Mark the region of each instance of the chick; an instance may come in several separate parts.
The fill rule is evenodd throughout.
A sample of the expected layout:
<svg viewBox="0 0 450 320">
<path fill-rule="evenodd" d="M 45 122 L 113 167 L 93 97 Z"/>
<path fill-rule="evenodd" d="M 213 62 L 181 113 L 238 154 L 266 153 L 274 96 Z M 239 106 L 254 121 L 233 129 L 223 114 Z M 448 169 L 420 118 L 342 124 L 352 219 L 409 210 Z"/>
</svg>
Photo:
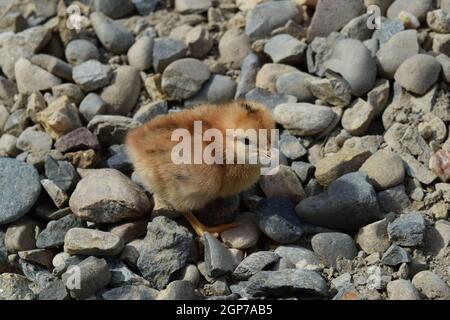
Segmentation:
<svg viewBox="0 0 450 320">
<path fill-rule="evenodd" d="M 191 109 L 156 117 L 128 134 L 126 141 L 127 151 L 136 171 L 142 182 L 156 197 L 167 203 L 186 218 L 198 235 L 202 236 L 204 231 L 215 234 L 236 226 L 236 224 L 226 224 L 214 227 L 208 227 L 204 225 L 193 215 L 192 211 L 203 208 L 206 204 L 216 199 L 231 196 L 249 188 L 258 180 L 262 166 L 261 161 L 252 161 L 249 155 L 253 153 L 259 159 L 270 156 L 271 130 L 276 127 L 270 111 L 262 105 L 256 102 L 241 101 L 218 105 L 204 105 Z M 198 120 L 202 123 L 201 132 L 195 134 L 204 134 L 208 129 L 217 129 L 224 138 L 223 146 L 210 154 L 223 159 L 223 163 L 208 163 L 204 161 L 192 163 L 174 163 L 173 158 L 174 148 L 179 144 L 180 140 L 173 141 L 172 135 L 175 129 L 185 129 L 191 136 L 195 135 L 194 129 L 198 131 Z M 191 155 L 193 160 L 200 146 L 205 150 L 215 139 L 208 141 L 196 141 L 194 137 L 191 141 Z M 266 129 L 267 133 L 255 140 L 247 134 L 246 129 Z M 259 148 L 260 142 L 262 138 L 267 142 L 266 146 Z M 232 136 L 227 129 L 242 129 L 233 131 Z M 225 159 L 232 159 L 231 163 Z"/>
</svg>

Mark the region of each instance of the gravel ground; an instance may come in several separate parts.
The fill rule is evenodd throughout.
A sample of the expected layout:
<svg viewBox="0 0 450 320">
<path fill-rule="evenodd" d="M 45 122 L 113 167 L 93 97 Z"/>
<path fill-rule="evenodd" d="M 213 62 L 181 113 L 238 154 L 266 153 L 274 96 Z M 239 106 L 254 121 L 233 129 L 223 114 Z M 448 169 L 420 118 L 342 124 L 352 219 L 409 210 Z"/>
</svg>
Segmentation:
<svg viewBox="0 0 450 320">
<path fill-rule="evenodd" d="M 295 0 L 275 1 L 253 0 L 141 0 L 23 1 L 4 0 L 0 6 L 0 300 L 19 299 L 61 300 L 68 299 L 225 299 L 450 300 L 450 183 L 448 126 L 450 122 L 450 0 L 321 0 L 315 1 Z M 240 222 L 238 227 L 224 232 L 216 239 L 208 234 L 200 241 L 181 216 L 156 200 L 142 187 L 125 152 L 123 142 L 128 131 L 157 116 L 207 102 L 217 104 L 235 99 L 257 100 L 271 110 L 281 130 L 281 164 L 277 175 L 263 176 L 255 187 L 234 197 L 217 200 L 195 214 L 206 224 Z M 370 5 L 377 5 L 381 14 L 380 22 L 366 11 Z"/>
</svg>

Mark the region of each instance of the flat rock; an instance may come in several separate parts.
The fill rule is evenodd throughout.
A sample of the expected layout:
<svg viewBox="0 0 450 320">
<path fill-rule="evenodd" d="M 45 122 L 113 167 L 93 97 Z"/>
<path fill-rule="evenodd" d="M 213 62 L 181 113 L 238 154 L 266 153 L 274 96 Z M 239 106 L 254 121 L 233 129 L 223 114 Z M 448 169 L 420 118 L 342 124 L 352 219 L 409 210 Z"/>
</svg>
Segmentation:
<svg viewBox="0 0 450 320">
<path fill-rule="evenodd" d="M 264 270 L 277 262 L 281 258 L 276 253 L 268 251 L 259 251 L 251 254 L 242 261 L 236 268 L 233 273 L 234 277 L 240 280 L 246 280 L 258 272 Z"/>
<path fill-rule="evenodd" d="M 357 255 L 357 249 L 355 243 L 352 238 L 348 235 L 343 233 L 320 233 L 311 238 L 311 243 L 313 251 L 317 254 L 325 266 L 332 267 L 337 267 L 337 260 L 339 257 L 351 260 Z"/>
<path fill-rule="evenodd" d="M 371 184 L 367 181 L 367 175 L 359 172 L 347 174 L 339 178 L 330 184 L 325 192 L 302 200 L 296 207 L 296 211 L 299 217 L 310 223 L 317 225 L 334 229 L 350 230 L 354 230 L 362 227 L 381 218 L 381 216 L 375 191 Z"/>
<path fill-rule="evenodd" d="M 0 198 L 3 199 L 0 203 L 0 224 L 4 224 L 12 222 L 27 214 L 37 200 L 41 191 L 41 187 L 37 170 L 33 167 L 21 161 L 7 158 L 0 158 L 0 172 L 2 172 L 0 179 Z"/>
<path fill-rule="evenodd" d="M 206 271 L 209 276 L 213 278 L 217 278 L 224 275 L 230 274 L 234 270 L 235 266 L 233 257 L 229 249 L 214 237 L 210 234 L 206 232 L 204 235 L 204 255 L 205 259 Z"/>
<path fill-rule="evenodd" d="M 281 34 L 273 37 L 265 44 L 264 48 L 264 52 L 269 55 L 274 63 L 279 63 L 297 65 L 303 62 L 305 58 L 305 54 L 307 46 L 306 44 L 291 36 L 286 34 Z"/>
<path fill-rule="evenodd" d="M 132 129 L 137 128 L 140 124 L 132 119 L 124 116 L 101 115 L 97 115 L 89 122 L 87 127 L 90 131 L 96 135 L 98 139 L 102 146 L 108 146 L 116 144 L 122 144 L 125 142 L 125 138 L 128 132 Z"/>
<path fill-rule="evenodd" d="M 149 212 L 151 205 L 148 198 L 143 190 L 122 173 L 114 169 L 99 169 L 82 179 L 78 184 L 70 199 L 69 204 L 74 214 L 84 220 L 100 223 L 112 223 L 122 221 L 128 219 L 139 218 Z"/>
<path fill-rule="evenodd" d="M 401 247 L 394 244 L 393 243 L 386 251 L 383 255 L 381 259 L 381 262 L 386 265 L 393 266 L 395 266 L 394 267 L 403 263 L 409 263 L 411 260 L 409 255 L 406 250 Z"/>
<path fill-rule="evenodd" d="M 66 232 L 64 239 L 64 251 L 72 255 L 85 255 L 108 256 L 118 255 L 123 248 L 124 244 L 121 238 L 111 233 L 91 229 L 83 228 L 71 228 Z"/>
<path fill-rule="evenodd" d="M 88 92 L 97 90 L 106 86 L 109 84 L 112 74 L 111 68 L 107 65 L 102 64 L 96 60 L 89 60 L 87 61 L 75 66 L 73 69 L 73 78 L 76 83 L 80 86 L 83 91 Z"/>
<path fill-rule="evenodd" d="M 168 38 L 160 38 L 155 40 L 153 48 L 153 53 L 152 60 L 154 70 L 159 73 L 162 73 L 167 66 L 173 62 L 184 57 L 188 51 L 187 46 L 183 42 L 175 40 Z"/>
</svg>

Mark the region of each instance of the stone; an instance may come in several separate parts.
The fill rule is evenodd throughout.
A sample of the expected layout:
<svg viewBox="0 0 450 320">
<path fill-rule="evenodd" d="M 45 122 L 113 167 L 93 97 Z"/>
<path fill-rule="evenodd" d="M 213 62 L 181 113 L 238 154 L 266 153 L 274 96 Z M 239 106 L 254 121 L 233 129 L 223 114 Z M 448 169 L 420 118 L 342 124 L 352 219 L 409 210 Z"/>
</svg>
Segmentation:
<svg viewBox="0 0 450 320">
<path fill-rule="evenodd" d="M 249 298 L 252 297 L 273 297 L 298 295 L 305 294 L 324 297 L 328 296 L 328 289 L 325 280 L 315 271 L 306 270 L 286 269 L 287 270 L 273 271 L 263 271 L 259 272 L 250 278 L 248 281 L 242 282 L 240 284 L 231 286 L 231 290 L 241 296 Z"/>
<path fill-rule="evenodd" d="M 71 83 L 66 83 L 53 87 L 52 90 L 53 98 L 55 99 L 59 98 L 63 96 L 67 96 L 71 101 L 77 105 L 81 104 L 80 103 L 84 98 L 84 94 L 80 88 L 80 87 L 75 84 Z"/>
<path fill-rule="evenodd" d="M 390 84 L 389 80 L 385 79 L 378 79 L 376 83 L 374 88 L 368 93 L 367 97 L 367 101 L 375 110 L 374 118 L 382 114 L 386 108 L 390 97 Z"/>
<path fill-rule="evenodd" d="M 140 248 L 139 257 L 137 261 L 138 268 L 146 279 L 149 280 L 153 287 L 159 290 L 164 288 L 168 283 L 171 275 L 185 266 L 189 257 L 193 243 L 193 238 L 191 233 L 184 227 L 177 225 L 177 223 L 165 217 L 156 217 L 148 224 L 147 233 Z"/>
<path fill-rule="evenodd" d="M 448 160 L 450 153 L 449 151 L 443 150 L 439 150 L 430 158 L 429 165 L 430 168 L 433 172 L 435 174 L 439 177 L 441 181 L 446 182 L 450 179 L 448 164 Z"/>
<path fill-rule="evenodd" d="M 418 272 L 412 279 L 412 284 L 427 298 L 431 300 L 450 300 L 450 288 L 439 276 L 429 270 Z"/>
<path fill-rule="evenodd" d="M 186 35 L 185 42 L 187 46 L 192 57 L 200 59 L 205 57 L 213 47 L 213 40 L 207 29 L 201 26 L 196 26 L 189 31 Z"/>
<path fill-rule="evenodd" d="M 103 101 L 101 97 L 94 93 L 89 93 L 83 100 L 80 105 L 79 107 L 79 111 L 82 117 L 88 122 L 90 121 L 97 115 L 105 114 L 107 110 L 107 102 Z"/>
<path fill-rule="evenodd" d="M 17 82 L 17 86 L 19 93 L 31 93 L 34 91 L 43 91 L 51 89 L 54 86 L 61 84 L 61 80 L 52 74 L 45 70 L 33 64 L 28 60 L 24 58 L 20 58 L 16 63 L 14 67 L 15 73 L 15 77 Z"/>
<path fill-rule="evenodd" d="M 263 270 L 265 270 L 277 262 L 281 258 L 276 253 L 268 251 L 260 251 L 251 254 L 242 261 L 236 268 L 233 273 L 233 277 L 240 280 L 246 280 L 255 274 Z"/>
<path fill-rule="evenodd" d="M 287 198 L 275 197 L 273 198 L 263 199 L 258 204 L 256 208 L 256 222 L 262 232 L 270 238 L 280 244 L 286 244 L 294 242 L 300 238 L 303 233 L 300 222 L 295 214 L 295 207 Z"/>
<path fill-rule="evenodd" d="M 288 159 L 295 160 L 300 158 L 307 154 L 307 150 L 303 147 L 299 140 L 295 137 L 290 135 L 285 135 L 280 139 L 279 144 L 279 148 L 282 154 L 286 156 Z"/>
<path fill-rule="evenodd" d="M 93 0 L 93 11 L 101 12 L 112 19 L 116 19 L 121 18 L 130 14 L 134 11 L 134 6 L 130 0 Z"/>
<path fill-rule="evenodd" d="M 35 91 L 29 95 L 27 104 L 26 109 L 26 114 L 33 122 L 37 122 L 36 115 L 39 112 L 43 110 L 47 107 L 47 104 L 43 96 L 39 91 Z"/>
<path fill-rule="evenodd" d="M 322 0 L 316 5 L 316 10 L 308 30 L 308 39 L 311 40 L 317 37 L 326 37 L 332 32 L 341 30 L 348 22 L 362 14 L 364 10 L 364 6 L 361 1 L 357 0 L 348 1 L 342 0 L 336 1 Z M 327 21 L 327 23 L 323 23 L 323 21 Z"/>
<path fill-rule="evenodd" d="M 307 181 L 312 175 L 315 169 L 315 167 L 311 164 L 307 162 L 297 161 L 293 161 L 291 165 L 291 168 L 296 174 L 300 179 L 302 183 L 306 183 Z"/>
<path fill-rule="evenodd" d="M 344 149 L 331 156 L 323 158 L 316 163 L 315 168 L 316 166 L 315 177 L 317 182 L 324 186 L 326 186 L 345 174 L 357 171 L 362 165 L 371 155 L 370 151 L 365 150 L 349 149 Z"/>
<path fill-rule="evenodd" d="M 17 137 L 19 136 L 21 132 L 25 130 L 28 125 L 29 121 L 29 119 L 26 113 L 26 110 L 22 109 L 20 109 L 11 113 L 11 114 L 8 118 L 3 127 L 3 133 L 7 133 Z"/>
<path fill-rule="evenodd" d="M 242 98 L 249 92 L 255 88 L 256 77 L 258 70 L 261 65 L 261 61 L 257 55 L 250 52 L 240 63 L 240 73 L 238 81 L 236 90 L 235 99 Z"/>
<path fill-rule="evenodd" d="M 136 69 L 142 71 L 149 69 L 152 65 L 153 60 L 153 51 L 154 39 L 150 37 L 144 36 L 136 41 L 131 47 L 128 51 L 127 55 L 129 64 Z"/>
<path fill-rule="evenodd" d="M 420 95 L 425 94 L 438 79 L 441 68 L 440 64 L 434 57 L 424 54 L 417 54 L 405 60 L 396 71 L 394 78 L 401 86 L 407 90 Z"/>
<path fill-rule="evenodd" d="M 114 223 L 129 219 L 139 218 L 150 211 L 151 204 L 143 189 L 142 189 L 121 172 L 114 169 L 99 169 L 82 179 L 77 185 L 75 190 L 72 194 L 69 203 L 71 209 L 76 216 L 82 219 L 98 223 Z"/>
<path fill-rule="evenodd" d="M 96 136 L 91 133 L 88 129 L 84 127 L 79 128 L 74 130 L 59 138 L 55 143 L 55 148 L 63 153 L 89 149 L 100 150 L 100 145 Z"/>
<path fill-rule="evenodd" d="M 120 237 L 126 243 L 146 235 L 148 220 L 137 220 L 114 226 L 108 230 L 109 232 Z"/>
<path fill-rule="evenodd" d="M 72 255 L 84 255 L 107 256 L 117 255 L 123 248 L 124 244 L 121 238 L 111 233 L 84 228 L 71 228 L 66 233 L 64 239 L 64 251 Z"/>
<path fill-rule="evenodd" d="M 232 273 L 235 267 L 234 260 L 229 249 L 211 235 L 205 231 L 204 236 L 204 251 L 206 270 L 207 273 L 210 277 L 215 278 Z"/>
<path fill-rule="evenodd" d="M 199 91 L 202 86 L 210 77 L 210 73 L 207 66 L 202 62 L 198 60 L 190 58 L 184 58 L 176 61 L 170 64 L 164 71 L 161 84 L 164 91 L 172 100 L 179 100 L 186 99 L 194 96 Z"/>
<path fill-rule="evenodd" d="M 386 265 L 392 266 L 396 266 L 403 263 L 409 263 L 411 260 L 408 253 L 403 248 L 393 244 L 386 251 L 383 255 L 381 259 L 381 262 Z"/>
<path fill-rule="evenodd" d="M 283 165 L 279 165 L 275 174 L 269 175 L 262 175 L 259 181 L 259 185 L 267 197 L 285 197 L 292 201 L 292 202 L 296 203 L 305 197 L 305 193 L 301 184 L 299 180 L 296 175 L 290 167 Z"/>
<path fill-rule="evenodd" d="M 381 190 L 387 189 L 395 186 L 403 182 L 405 175 L 405 169 L 401 157 L 392 152 L 383 150 L 379 150 L 367 159 L 360 168 L 360 171 L 367 173 L 369 180 L 376 189 Z M 385 170 L 385 166 L 387 163 L 389 167 L 389 170 Z"/>
<path fill-rule="evenodd" d="M 146 122 L 151 120 L 157 116 L 162 115 L 164 115 L 168 113 L 168 105 L 167 101 L 156 101 L 141 106 L 135 113 L 133 116 L 133 120 L 142 124 Z"/>
<path fill-rule="evenodd" d="M 107 159 L 106 163 L 109 168 L 115 169 L 124 172 L 128 172 L 133 170 L 133 165 L 126 152 L 124 145 L 116 145 L 109 148 L 109 153 L 112 155 Z"/>
<path fill-rule="evenodd" d="M 64 282 L 72 297 L 76 299 L 85 299 L 96 293 L 110 282 L 111 278 L 111 273 L 105 260 L 90 256 L 75 266 L 69 267 L 67 271 L 62 276 L 62 281 Z M 79 286 L 73 286 L 74 276 L 78 276 Z"/>
<path fill-rule="evenodd" d="M 238 29 L 229 29 L 224 33 L 219 42 L 219 47 L 220 61 L 229 65 L 231 68 L 235 69 L 240 68 L 245 58 L 252 53 L 251 44 L 249 38 L 245 33 Z M 259 65 L 259 62 L 251 62 L 257 64 L 255 65 Z"/>
<path fill-rule="evenodd" d="M 57 161 L 51 157 L 49 155 L 45 162 L 45 173 L 46 177 L 55 183 L 62 191 L 67 192 L 72 191 L 76 184 L 79 180 L 79 177 L 73 166 L 67 161 Z"/>
<path fill-rule="evenodd" d="M 227 76 L 219 75 L 212 75 L 209 80 L 205 82 L 199 92 L 191 98 L 185 101 L 185 106 L 196 105 L 200 105 L 206 103 L 218 104 L 227 102 L 233 100 L 235 95 L 237 83 L 231 78 Z"/>
<path fill-rule="evenodd" d="M 317 98 L 330 104 L 335 106 L 339 106 L 344 107 L 349 105 L 351 101 L 351 88 L 348 82 L 338 75 L 330 71 L 325 73 L 328 79 L 318 79 L 312 78 L 307 81 L 307 85 L 312 94 Z"/>
<path fill-rule="evenodd" d="M 38 235 L 36 243 L 36 247 L 45 249 L 62 246 L 64 243 L 64 238 L 66 234 L 70 229 L 75 228 L 79 228 L 83 227 L 83 223 L 79 220 L 72 214 L 69 214 L 57 220 L 50 221 L 44 229 Z"/>
<path fill-rule="evenodd" d="M 431 184 L 437 177 L 434 172 L 433 172 L 426 167 L 420 162 L 412 156 L 408 154 L 404 153 L 399 154 L 404 162 L 406 170 L 407 175 L 415 178 L 426 185 Z"/>
<path fill-rule="evenodd" d="M 135 8 L 136 8 L 140 15 L 144 16 L 148 16 L 149 14 L 153 12 L 158 4 L 158 0 L 131 0 Z"/>
<path fill-rule="evenodd" d="M 50 103 L 48 107 L 36 115 L 37 120 L 43 127 L 48 134 L 55 140 L 68 133 L 82 126 L 76 106 L 69 100 L 67 96 L 63 96 Z"/>
<path fill-rule="evenodd" d="M 450 17 L 447 13 L 440 9 L 438 10 L 431 11 L 427 13 L 427 22 L 429 27 L 434 31 L 440 33 L 450 33 Z"/>
<path fill-rule="evenodd" d="M 258 4 L 247 14 L 245 24 L 245 33 L 249 36 L 252 41 L 269 36 L 274 29 L 284 26 L 289 20 L 299 21 L 301 16 L 298 8 L 292 1 L 277 1 L 275 2 L 270 2 Z"/>
<path fill-rule="evenodd" d="M 155 300 L 158 294 L 158 291 L 143 285 L 129 285 L 125 286 L 111 289 L 102 294 L 102 298 L 105 300 Z"/>
<path fill-rule="evenodd" d="M 317 195 L 304 199 L 297 205 L 296 210 L 297 215 L 303 220 L 316 225 L 333 229 L 352 230 L 356 230 L 366 225 L 382 218 L 379 208 L 374 188 L 368 181 L 367 174 L 359 172 L 355 172 L 344 175 L 331 183 L 326 191 Z"/>
<path fill-rule="evenodd" d="M 402 246 L 411 247 L 418 246 L 423 243 L 425 228 L 425 221 L 420 213 L 409 213 L 401 215 L 395 220 L 389 223 L 388 228 L 388 233 L 390 241 Z"/>
<path fill-rule="evenodd" d="M 17 148 L 23 151 L 36 152 L 43 151 L 47 151 L 51 150 L 53 142 L 52 138 L 44 132 L 40 131 L 38 127 L 34 126 L 35 127 L 30 127 L 24 130 L 20 135 L 17 140 L 16 145 Z"/>
<path fill-rule="evenodd" d="M 194 286 L 197 286 L 200 281 L 200 273 L 195 265 L 191 264 L 189 264 L 179 271 L 177 276 L 175 280 L 182 280 L 191 282 Z"/>
<path fill-rule="evenodd" d="M 387 17 L 391 19 L 396 19 L 401 11 L 406 11 L 411 13 L 415 16 L 421 21 L 425 20 L 427 13 L 428 12 L 434 9 L 434 1 L 430 0 L 411 0 L 413 1 L 405 0 L 395 0 L 389 8 L 387 12 Z"/>
<path fill-rule="evenodd" d="M 389 248 L 390 244 L 387 231 L 388 221 L 385 219 L 369 224 L 360 228 L 358 232 L 355 237 L 355 241 L 358 245 L 365 253 L 370 254 L 378 253 L 382 254 Z"/>
<path fill-rule="evenodd" d="M 271 63 L 265 63 L 257 73 L 255 86 L 275 93 L 277 89 L 277 82 L 279 78 L 286 74 L 294 72 L 298 72 L 298 70 L 292 66 L 287 65 L 283 64 Z"/>
<path fill-rule="evenodd" d="M 339 41 L 334 49 L 331 57 L 325 64 L 325 68 L 340 74 L 350 85 L 352 89 L 352 94 L 358 97 L 363 96 L 373 88 L 376 80 L 377 72 L 377 66 L 375 61 L 367 47 L 360 41 L 352 39 L 344 39 L 346 40 Z"/>
<path fill-rule="evenodd" d="M 134 42 L 134 38 L 131 32 L 130 32 L 121 25 L 116 22 L 100 12 L 94 12 L 89 16 L 92 25 L 97 36 L 104 47 L 110 52 L 114 54 L 121 54 L 126 53 L 131 46 Z"/>
<path fill-rule="evenodd" d="M 403 185 L 398 185 L 398 186 L 388 189 L 378 193 L 378 200 L 380 204 L 380 208 L 383 212 L 387 213 L 392 212 L 402 212 L 411 205 L 411 203 Z"/>
<path fill-rule="evenodd" d="M 6 231 L 4 239 L 4 246 L 8 252 L 15 253 L 20 251 L 31 250 L 36 248 L 36 238 L 40 230 L 39 226 L 37 222 L 31 219 L 23 218 L 11 224 Z"/>
<path fill-rule="evenodd" d="M 344 129 L 353 135 L 358 136 L 362 136 L 366 134 L 374 118 L 376 113 L 375 109 L 372 104 L 368 103 L 361 99 L 357 99 L 351 106 L 344 111 L 341 122 Z"/>
<path fill-rule="evenodd" d="M 44 26 L 36 26 L 17 33 L 7 33 L 3 35 L 0 40 L 0 65 L 1 69 L 8 79 L 15 80 L 15 65 L 18 60 L 22 58 L 27 59 L 45 47 L 51 38 L 51 30 Z"/>
<path fill-rule="evenodd" d="M 29 165 L 21 161 L 7 158 L 0 158 L 0 171 L 2 174 L 0 178 L 0 198 L 4 200 L 0 202 L 0 225 L 10 223 L 17 220 L 27 214 L 36 202 L 41 192 L 41 186 L 39 180 L 39 175 L 36 169 Z"/>
<path fill-rule="evenodd" d="M 0 292 L 0 300 L 34 300 L 34 295 L 33 291 L 29 287 L 29 282 L 26 277 L 18 274 L 10 273 L 2 273 L 0 276 L 0 286 L 2 289 Z"/>
<path fill-rule="evenodd" d="M 69 197 L 66 192 L 59 187 L 54 181 L 47 179 L 41 179 L 41 184 L 57 208 L 61 208 L 66 207 Z"/>
<path fill-rule="evenodd" d="M 155 300 L 195 300 L 196 298 L 195 289 L 192 283 L 188 281 L 175 280 L 170 283 L 167 288 L 161 291 L 160 292 Z"/>
<path fill-rule="evenodd" d="M 405 30 L 407 31 L 402 31 L 392 36 L 387 43 L 380 48 L 376 55 L 380 73 L 384 76 L 392 80 L 397 70 L 405 60 L 419 53 L 418 33 L 414 30 Z"/>
<path fill-rule="evenodd" d="M 99 61 L 95 60 L 89 60 L 73 67 L 73 78 L 75 82 L 79 85 L 84 92 L 88 92 L 97 90 L 109 85 L 112 74 L 111 68 L 107 65 L 102 65 Z"/>
<path fill-rule="evenodd" d="M 64 282 L 58 279 L 52 282 L 42 290 L 39 292 L 38 296 L 38 300 L 54 301 L 57 300 L 67 300 L 69 296 L 69 294 L 65 286 Z"/>
<path fill-rule="evenodd" d="M 278 105 L 274 110 L 274 117 L 276 122 L 280 124 L 292 134 L 300 136 L 312 136 L 322 132 L 331 124 L 335 117 L 335 113 L 329 107 L 314 105 L 307 103 L 287 103 Z"/>
<path fill-rule="evenodd" d="M 97 115 L 89 122 L 87 127 L 90 131 L 96 135 L 98 139 L 102 146 L 108 146 L 116 144 L 123 144 L 128 131 L 138 127 L 139 123 L 130 118 L 122 116 L 101 115 Z"/>
<path fill-rule="evenodd" d="M 402 279 L 398 279 L 393 281 L 392 281 L 387 284 L 387 292 L 389 300 L 421 300 L 419 293 L 416 288 L 412 285 L 411 281 Z"/>
<path fill-rule="evenodd" d="M 309 81 L 317 80 L 313 75 L 299 71 L 291 72 L 281 75 L 277 80 L 276 85 L 276 89 L 278 93 L 293 96 L 297 98 L 299 102 L 313 102 L 315 99 L 315 97 L 311 91 L 309 85 L 308 86 Z"/>
<path fill-rule="evenodd" d="M 372 15 L 369 13 L 367 13 L 356 17 L 351 20 L 342 28 L 341 33 L 349 38 L 358 40 L 363 41 L 369 40 L 372 36 L 374 32 L 374 28 L 368 28 L 368 26 L 371 22 Z"/>
<path fill-rule="evenodd" d="M 450 59 L 447 55 L 443 54 L 441 54 L 435 58 L 438 60 L 441 65 L 443 73 L 443 77 L 447 83 L 450 83 Z"/>
<path fill-rule="evenodd" d="M 32 64 L 36 65 L 47 71 L 51 73 L 57 77 L 68 81 L 72 81 L 72 66 L 62 60 L 55 57 L 51 55 L 45 54 L 38 54 L 33 56 L 32 56 L 30 60 Z"/>
<path fill-rule="evenodd" d="M 100 55 L 98 50 L 96 46 L 90 41 L 82 39 L 77 39 L 70 41 L 67 45 L 65 49 L 65 56 L 68 62 L 73 65 L 77 65 L 90 60 L 99 60 Z"/>
<path fill-rule="evenodd" d="M 132 110 L 133 110 L 139 97 L 141 86 L 141 82 L 138 71 L 132 67 L 126 66 L 121 66 L 115 70 L 112 77 L 111 84 L 103 89 L 101 96 L 102 100 L 107 103 L 107 113 L 117 115 L 127 115 Z"/>
<path fill-rule="evenodd" d="M 16 147 L 17 138 L 9 134 L 3 134 L 0 138 L 0 156 L 3 157 L 15 157 L 21 152 Z"/>
<path fill-rule="evenodd" d="M 343 258 L 351 260 L 357 255 L 357 249 L 355 243 L 352 238 L 348 235 L 343 233 L 319 233 L 314 236 L 311 240 L 311 245 L 313 250 L 318 256 L 325 266 L 330 267 L 336 267 L 338 258 Z"/>
<path fill-rule="evenodd" d="M 38 265 L 46 267 L 47 269 L 51 269 L 52 267 L 52 263 L 53 255 L 54 255 L 50 250 L 42 249 L 31 249 L 33 250 L 22 251 L 18 252 L 19 257 L 22 259 L 32 263 L 38 264 Z"/>
<path fill-rule="evenodd" d="M 153 54 L 152 58 L 153 62 L 153 67 L 155 72 L 162 73 L 167 66 L 173 62 L 186 56 L 187 51 L 187 47 L 183 42 L 175 40 L 168 38 L 160 38 L 155 40 L 153 48 Z"/>
<path fill-rule="evenodd" d="M 283 94 L 273 93 L 265 89 L 259 88 L 254 88 L 245 95 L 245 99 L 251 101 L 256 101 L 262 104 L 272 111 L 274 110 L 277 105 L 287 103 L 294 103 L 297 101 L 296 97 Z"/>
<path fill-rule="evenodd" d="M 305 54 L 307 46 L 306 44 L 289 35 L 285 34 L 281 34 L 273 37 L 265 44 L 264 48 L 264 52 L 271 58 L 274 63 L 280 63 L 285 64 L 298 65 L 302 63 L 305 59 Z"/>
<path fill-rule="evenodd" d="M 201 13 L 206 12 L 212 5 L 212 1 L 210 0 L 176 0 L 175 3 L 175 10 L 180 13 L 184 14 Z"/>
<path fill-rule="evenodd" d="M 318 256 L 312 251 L 297 245 L 284 245 L 276 248 L 274 252 L 282 258 L 280 259 L 284 259 L 288 260 L 288 262 L 293 264 L 295 268 L 300 269 L 306 269 L 311 268 L 320 264 Z"/>
<path fill-rule="evenodd" d="M 234 228 L 223 231 L 220 235 L 222 242 L 229 247 L 242 250 L 250 248 L 256 245 L 260 237 L 260 232 L 255 222 L 255 218 L 254 214 L 250 212 L 246 212 L 239 215 L 235 221 L 239 224 Z"/>
<path fill-rule="evenodd" d="M 434 34 L 433 40 L 433 44 L 432 48 L 433 52 L 437 53 L 441 53 L 447 55 L 449 54 L 450 48 L 450 38 L 449 34 Z"/>
</svg>

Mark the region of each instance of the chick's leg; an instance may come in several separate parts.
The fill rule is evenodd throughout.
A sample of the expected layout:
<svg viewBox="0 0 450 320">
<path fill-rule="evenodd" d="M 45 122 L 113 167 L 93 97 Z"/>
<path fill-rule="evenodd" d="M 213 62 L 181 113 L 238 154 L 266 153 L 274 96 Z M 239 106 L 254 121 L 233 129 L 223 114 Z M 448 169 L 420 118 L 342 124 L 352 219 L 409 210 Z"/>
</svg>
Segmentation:
<svg viewBox="0 0 450 320">
<path fill-rule="evenodd" d="M 184 212 L 182 214 L 190 224 L 191 225 L 198 236 L 202 237 L 205 231 L 211 234 L 216 237 L 222 232 L 229 229 L 230 229 L 235 227 L 239 225 L 236 223 L 232 223 L 219 225 L 214 227 L 208 227 L 203 224 L 199 221 L 195 215 L 190 212 Z"/>
</svg>

